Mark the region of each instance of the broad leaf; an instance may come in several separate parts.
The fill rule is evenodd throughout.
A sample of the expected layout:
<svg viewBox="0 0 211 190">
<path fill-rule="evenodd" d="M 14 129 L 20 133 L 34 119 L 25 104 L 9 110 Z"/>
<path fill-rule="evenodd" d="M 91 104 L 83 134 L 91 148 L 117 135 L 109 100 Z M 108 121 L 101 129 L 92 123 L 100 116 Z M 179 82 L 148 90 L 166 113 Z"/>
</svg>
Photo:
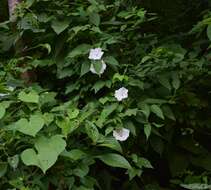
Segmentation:
<svg viewBox="0 0 211 190">
<path fill-rule="evenodd" d="M 27 149 L 22 152 L 21 157 L 22 160 L 24 164 L 28 166 L 33 165 L 38 167 L 41 168 L 44 173 L 52 166 L 53 166 L 61 152 L 64 151 L 64 150 L 66 146 L 66 142 L 63 140 L 61 136 L 57 135 L 56 135 L 49 138 L 43 137 L 43 136 L 37 139 L 35 143 L 35 147 L 37 151 L 37 154 L 34 149 Z"/>
<path fill-rule="evenodd" d="M 27 93 L 23 91 L 21 91 L 18 95 L 18 99 L 24 102 L 31 103 L 38 103 L 39 101 L 39 95 L 34 91 L 30 91 L 32 92 Z"/>
<path fill-rule="evenodd" d="M 105 154 L 97 157 L 106 164 L 113 167 L 118 167 L 128 169 L 132 168 L 131 167 L 131 166 L 127 160 L 122 156 L 118 154 L 111 153 Z"/>
<path fill-rule="evenodd" d="M 70 52 L 67 57 L 69 58 L 73 58 L 77 56 L 84 55 L 88 53 L 91 47 L 91 45 L 87 44 L 83 44 L 79 45 Z"/>
<path fill-rule="evenodd" d="M 42 116 L 40 115 L 31 115 L 30 120 L 29 118 L 29 122 L 28 120 L 23 118 L 18 121 L 15 123 L 16 129 L 17 130 L 25 134 L 35 137 L 37 133 L 41 130 L 44 125 L 45 122 Z"/>
<path fill-rule="evenodd" d="M 162 119 L 164 119 L 163 111 L 161 109 L 158 105 L 152 105 L 151 107 L 151 111 L 155 114 Z"/>
</svg>

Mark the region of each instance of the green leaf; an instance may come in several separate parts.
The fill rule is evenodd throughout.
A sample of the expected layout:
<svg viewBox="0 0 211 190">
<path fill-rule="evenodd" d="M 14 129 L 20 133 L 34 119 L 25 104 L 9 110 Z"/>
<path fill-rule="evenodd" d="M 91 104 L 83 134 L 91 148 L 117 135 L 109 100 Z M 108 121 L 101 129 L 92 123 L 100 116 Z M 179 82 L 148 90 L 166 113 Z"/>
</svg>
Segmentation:
<svg viewBox="0 0 211 190">
<path fill-rule="evenodd" d="M 39 98 L 39 101 L 41 105 L 43 105 L 47 103 L 56 103 L 56 99 L 55 98 L 57 94 L 54 92 L 45 92 L 41 94 Z"/>
<path fill-rule="evenodd" d="M 69 58 L 74 58 L 74 57 L 87 54 L 90 50 L 91 49 L 91 45 L 87 44 L 83 44 L 79 45 L 70 52 L 67 56 Z"/>
<path fill-rule="evenodd" d="M 90 23 L 96 25 L 94 26 L 99 26 L 100 24 L 100 15 L 97 13 L 93 13 L 95 12 L 91 13 L 89 16 L 89 19 Z"/>
<path fill-rule="evenodd" d="M 120 144 L 117 140 L 112 137 L 109 137 L 105 138 L 103 142 L 97 145 L 100 146 L 107 147 L 111 149 L 115 150 L 121 153 L 122 153 L 122 149 Z"/>
<path fill-rule="evenodd" d="M 210 41 L 211 41 L 211 25 L 208 25 L 207 30 L 207 36 Z"/>
<path fill-rule="evenodd" d="M 174 113 L 173 113 L 171 108 L 167 105 L 163 105 L 165 106 L 162 106 L 162 109 L 165 116 L 170 119 L 176 121 L 176 119 Z"/>
<path fill-rule="evenodd" d="M 6 111 L 2 104 L 0 104 L 0 118 L 1 120 L 4 116 L 6 112 Z"/>
<path fill-rule="evenodd" d="M 148 118 L 150 114 L 150 106 L 149 105 L 144 103 L 139 103 L 141 104 L 137 104 L 139 105 L 137 106 L 141 108 L 141 112 L 147 117 L 145 118 Z"/>
<path fill-rule="evenodd" d="M 107 58 L 106 56 L 104 60 L 106 64 L 107 63 L 110 65 L 115 66 L 119 66 L 119 62 L 112 56 L 107 56 Z"/>
<path fill-rule="evenodd" d="M 119 73 L 115 73 L 112 79 L 113 83 L 116 81 L 121 81 L 122 83 L 123 80 L 128 81 L 128 76 L 124 75 L 120 75 Z"/>
<path fill-rule="evenodd" d="M 67 112 L 69 119 L 73 119 L 77 118 L 77 117 L 79 114 L 79 109 L 75 108 L 73 109 L 68 109 Z"/>
<path fill-rule="evenodd" d="M 106 164 L 113 167 L 118 167 L 127 169 L 131 169 L 131 166 L 127 160 L 122 156 L 118 154 L 111 153 L 107 153 L 109 154 L 106 154 L 98 156 L 99 159 Z"/>
<path fill-rule="evenodd" d="M 84 62 L 83 64 L 82 62 L 81 68 L 81 72 L 80 76 L 82 76 L 90 71 L 90 63 L 88 62 Z"/>
<path fill-rule="evenodd" d="M 23 118 L 16 122 L 15 125 L 17 130 L 25 134 L 35 137 L 37 133 L 41 130 L 44 125 L 45 122 L 42 116 L 38 115 L 31 115 L 29 122 L 28 120 Z"/>
<path fill-rule="evenodd" d="M 158 105 L 153 105 L 150 107 L 152 112 L 162 119 L 164 119 L 163 111 L 161 109 Z"/>
<path fill-rule="evenodd" d="M 102 62 L 100 61 L 91 61 L 93 62 L 93 66 L 95 70 L 97 73 L 98 74 L 99 74 L 102 68 Z"/>
<path fill-rule="evenodd" d="M 142 167 L 149 168 L 153 168 L 153 167 L 150 162 L 146 159 L 142 157 L 139 157 L 138 160 L 137 164 Z"/>
<path fill-rule="evenodd" d="M 179 77 L 177 73 L 173 73 L 172 76 L 172 85 L 176 91 L 180 86 L 180 81 Z"/>
<path fill-rule="evenodd" d="M 85 127 L 87 135 L 91 138 L 94 143 L 96 143 L 98 140 L 100 136 L 99 132 L 97 128 L 94 124 L 89 121 L 87 121 L 87 125 Z"/>
<path fill-rule="evenodd" d="M 27 93 L 23 91 L 21 91 L 18 95 L 18 99 L 24 102 L 31 103 L 38 103 L 39 101 L 39 95 L 34 91 L 30 91 L 32 92 Z"/>
<path fill-rule="evenodd" d="M 144 132 L 146 136 L 147 140 L 148 139 L 151 133 L 151 128 L 152 130 L 151 124 L 147 123 L 149 124 L 145 124 L 144 127 Z"/>
<path fill-rule="evenodd" d="M 131 180 L 136 176 L 140 177 L 143 171 L 141 169 L 133 168 L 131 170 L 130 168 L 127 172 L 129 176 L 130 181 Z"/>
<path fill-rule="evenodd" d="M 66 150 L 61 153 L 61 156 L 67 157 L 75 161 L 78 160 L 79 160 L 87 156 L 88 155 L 79 149 L 73 149 L 69 151 L 66 151 Z"/>
<path fill-rule="evenodd" d="M 0 162 L 0 178 L 4 176 L 7 171 L 7 163 L 5 162 Z"/>
<path fill-rule="evenodd" d="M 164 76 L 160 76 L 158 79 L 161 84 L 168 89 L 171 90 L 171 85 L 168 78 Z"/>
<path fill-rule="evenodd" d="M 63 152 L 66 146 L 66 142 L 63 140 L 61 136 L 57 135 L 47 138 L 43 136 L 37 139 L 35 143 L 35 147 L 37 151 L 37 154 L 34 149 L 27 149 L 22 152 L 21 157 L 22 160 L 24 164 L 28 166 L 33 165 L 38 167 L 41 168 L 44 173 L 52 166 L 53 166 L 61 152 Z"/>
<path fill-rule="evenodd" d="M 51 25 L 51 26 L 53 29 L 57 34 L 58 35 L 66 29 L 69 25 L 69 21 L 65 20 L 67 21 L 64 21 L 54 20 Z"/>
<path fill-rule="evenodd" d="M 117 109 L 118 105 L 119 104 L 115 103 L 110 105 L 105 106 L 101 113 L 99 118 L 96 123 L 98 125 L 96 126 L 102 127 L 104 122 L 105 122 L 107 117 L 111 114 Z"/>
<path fill-rule="evenodd" d="M 70 134 L 79 127 L 79 122 L 78 124 L 77 120 L 70 120 L 69 117 L 65 117 L 64 119 L 60 120 L 56 120 L 56 123 L 58 127 L 62 129 L 62 133 L 66 138 L 68 134 Z"/>
<path fill-rule="evenodd" d="M 102 80 L 98 81 L 97 81 L 92 88 L 93 90 L 94 88 L 95 93 L 96 93 L 105 86 L 106 86 L 106 82 L 104 81 L 100 81 Z"/>
<path fill-rule="evenodd" d="M 136 108 L 134 109 L 127 109 L 124 114 L 124 116 L 132 116 L 132 115 L 136 116 L 138 109 Z"/>
</svg>

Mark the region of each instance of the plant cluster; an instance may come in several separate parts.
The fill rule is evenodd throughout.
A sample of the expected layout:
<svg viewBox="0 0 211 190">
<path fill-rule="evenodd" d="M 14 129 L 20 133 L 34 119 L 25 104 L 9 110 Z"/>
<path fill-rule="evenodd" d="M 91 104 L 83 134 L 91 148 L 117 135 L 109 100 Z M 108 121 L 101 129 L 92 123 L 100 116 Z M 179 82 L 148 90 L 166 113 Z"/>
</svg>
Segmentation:
<svg viewBox="0 0 211 190">
<path fill-rule="evenodd" d="M 149 12 L 137 3 L 124 0 L 73 0 L 25 0 L 18 4 L 10 19 L 0 23 L 0 189 L 7 190 L 95 190 L 111 190 L 116 188 L 137 190 L 142 189 L 151 190 L 206 189 L 210 187 L 211 165 L 211 150 L 210 146 L 211 134 L 210 104 L 211 80 L 210 64 L 211 15 L 208 10 L 203 19 L 189 31 L 191 32 L 163 37 L 147 29 L 158 19 L 158 15 Z"/>
</svg>

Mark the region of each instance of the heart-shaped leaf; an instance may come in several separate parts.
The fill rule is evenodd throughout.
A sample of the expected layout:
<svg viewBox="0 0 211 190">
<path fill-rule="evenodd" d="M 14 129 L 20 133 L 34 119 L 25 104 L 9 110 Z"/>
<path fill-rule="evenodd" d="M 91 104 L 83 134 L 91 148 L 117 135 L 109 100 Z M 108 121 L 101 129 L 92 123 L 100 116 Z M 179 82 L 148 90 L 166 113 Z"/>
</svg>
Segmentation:
<svg viewBox="0 0 211 190">
<path fill-rule="evenodd" d="M 34 91 L 30 91 L 32 92 L 27 93 L 23 91 L 21 91 L 18 95 L 18 99 L 24 102 L 31 103 L 38 103 L 39 101 L 39 95 Z"/>
<path fill-rule="evenodd" d="M 35 137 L 37 133 L 41 130 L 44 125 L 45 122 L 42 116 L 40 115 L 33 115 L 31 116 L 29 121 L 26 119 L 20 119 L 20 120 L 16 122 L 15 127 L 16 125 L 16 130 L 17 130 L 25 134 Z"/>
<path fill-rule="evenodd" d="M 56 135 L 49 138 L 43 137 L 43 136 L 37 139 L 35 143 L 35 147 L 37 151 L 37 154 L 34 149 L 27 149 L 21 153 L 21 158 L 24 164 L 28 166 L 33 165 L 38 167 L 41 168 L 44 173 L 55 163 L 60 153 L 64 151 L 66 146 L 66 142 L 64 141 L 60 135 Z"/>
</svg>

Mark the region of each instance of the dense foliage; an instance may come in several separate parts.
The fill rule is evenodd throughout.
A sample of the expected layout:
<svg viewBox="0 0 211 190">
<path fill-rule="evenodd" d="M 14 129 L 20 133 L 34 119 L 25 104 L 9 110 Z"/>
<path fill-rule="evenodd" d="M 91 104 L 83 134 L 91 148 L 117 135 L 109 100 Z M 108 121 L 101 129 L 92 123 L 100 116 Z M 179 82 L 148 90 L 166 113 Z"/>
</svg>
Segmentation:
<svg viewBox="0 0 211 190">
<path fill-rule="evenodd" d="M 177 6 L 171 1 L 164 10 L 163 14 L 157 13 L 155 8 L 159 6 L 158 1 L 145 1 L 141 2 L 121 0 L 112 1 L 108 0 L 25 0 L 18 5 L 13 16 L 8 21 L 6 3 L 1 7 L 0 40 L 0 189 L 5 190 L 13 189 L 26 190 L 90 190 L 94 189 L 111 190 L 116 188 L 137 190 L 142 189 L 150 190 L 207 189 L 211 183 L 211 149 L 210 145 L 211 135 L 211 106 L 211 73 L 210 66 L 211 14 L 208 9 L 208 2 L 193 0 L 192 7 L 187 3 L 181 9 L 181 1 L 177 0 Z M 90 50 L 94 48 L 102 48 L 103 53 L 101 61 L 90 59 Z M 117 139 L 114 132 L 129 129 L 129 138 L 123 140 Z M 118 89 L 128 90 L 123 99 L 118 99 L 116 95 Z M 168 5 L 179 8 L 175 13 L 168 10 Z M 192 20 L 185 17 L 191 13 L 195 15 Z M 174 13 L 181 15 L 176 20 Z M 182 14 L 187 7 L 187 12 Z"/>
</svg>

